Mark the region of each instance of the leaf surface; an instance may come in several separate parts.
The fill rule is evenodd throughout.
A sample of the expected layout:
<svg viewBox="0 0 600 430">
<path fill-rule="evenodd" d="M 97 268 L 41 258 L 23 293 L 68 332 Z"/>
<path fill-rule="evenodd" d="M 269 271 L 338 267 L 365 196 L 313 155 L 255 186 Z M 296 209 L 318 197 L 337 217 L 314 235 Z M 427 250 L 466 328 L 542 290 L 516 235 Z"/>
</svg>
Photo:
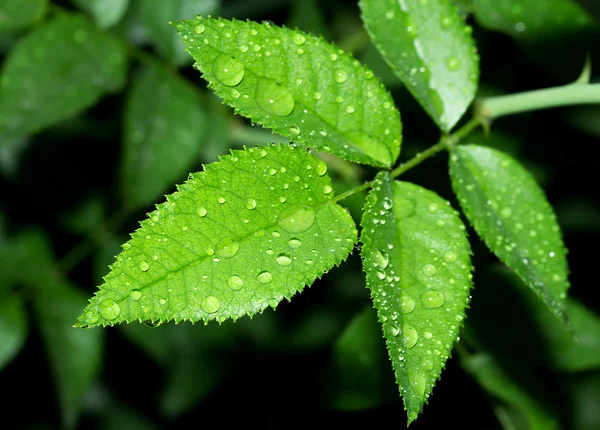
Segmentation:
<svg viewBox="0 0 600 430">
<path fill-rule="evenodd" d="M 365 0 L 359 2 L 363 20 L 375 44 L 387 62 L 417 100 L 441 129 L 447 132 L 457 123 L 473 99 L 477 88 L 479 73 L 479 60 L 474 42 L 471 36 L 471 28 L 466 26 L 455 5 L 449 0 Z"/>
<path fill-rule="evenodd" d="M 377 310 L 392 363 L 408 415 L 409 423 L 415 419 L 426 401 L 448 358 L 465 315 L 471 286 L 470 248 L 462 222 L 448 203 L 431 191 L 407 182 L 392 181 L 387 172 L 380 172 L 376 178 L 374 186 L 368 197 L 362 221 L 362 248 L 363 266 L 374 305 Z"/>
<path fill-rule="evenodd" d="M 401 129 L 400 117 L 391 97 L 373 73 L 348 54 L 319 38 L 302 32 L 265 24 L 206 18 L 199 18 L 192 21 L 183 21 L 175 25 L 189 52 L 196 61 L 195 67 L 199 69 L 217 94 L 238 113 L 297 142 L 352 161 L 390 168 L 400 151 Z"/>
<path fill-rule="evenodd" d="M 494 149 L 475 145 L 461 145 L 453 150 L 450 160 L 450 172 L 453 187 L 466 216 L 486 245 L 538 295 L 557 317 L 563 319 L 566 293 L 568 288 L 566 252 L 555 215 L 542 190 L 530 174 L 514 159 L 506 154 Z"/>
<path fill-rule="evenodd" d="M 288 299 L 345 258 L 352 249 L 356 240 L 356 230 L 353 220 L 343 208 L 332 201 L 333 191 L 324 163 L 302 149 L 283 144 L 237 151 L 206 167 L 206 171 L 195 174 L 150 215 L 123 248 L 105 281 L 77 322 L 78 326 L 102 326 L 137 320 L 158 323 L 166 321 L 187 321 L 236 319 L 244 315 L 253 315 L 269 306 L 275 307 L 284 297 Z"/>
<path fill-rule="evenodd" d="M 122 182 L 124 197 L 128 206 L 135 208 L 142 207 L 153 202 L 178 180 L 182 179 L 197 160 L 202 144 L 202 139 L 206 132 L 207 120 L 201 101 L 194 88 L 171 74 L 153 67 L 144 70 L 141 75 L 136 79 L 129 95 L 125 113 L 124 150 L 122 173 Z"/>
<path fill-rule="evenodd" d="M 473 8 L 477 22 L 483 27 L 488 29 L 502 32 L 518 39 L 531 39 L 546 36 L 550 36 L 564 31 L 576 29 L 591 25 L 594 21 L 590 16 L 576 1 L 568 0 L 546 0 L 542 2 L 537 0 L 505 0 L 501 1 L 493 0 L 473 0 Z"/>
<path fill-rule="evenodd" d="M 46 13 L 48 0 L 5 0 L 0 3 L 0 32 L 16 31 L 27 27 L 33 24 L 41 18 Z"/>
<path fill-rule="evenodd" d="M 112 27 L 122 19 L 129 5 L 130 0 L 74 0 L 78 7 L 84 10 L 92 16 L 100 28 L 105 29 Z"/>
<path fill-rule="evenodd" d="M 83 18 L 78 16 L 63 15 L 31 31 L 11 52 L 4 64 L 0 82 L 0 141 L 11 137 L 33 133 L 73 116 L 97 102 L 104 93 L 118 90 L 124 83 L 126 70 L 125 53 L 119 44 L 98 30 Z"/>
<path fill-rule="evenodd" d="M 14 294 L 9 296 L 0 298 L 0 370 L 6 366 L 19 352 L 26 340 L 28 331 L 28 321 L 24 306 L 20 297 Z"/>
</svg>

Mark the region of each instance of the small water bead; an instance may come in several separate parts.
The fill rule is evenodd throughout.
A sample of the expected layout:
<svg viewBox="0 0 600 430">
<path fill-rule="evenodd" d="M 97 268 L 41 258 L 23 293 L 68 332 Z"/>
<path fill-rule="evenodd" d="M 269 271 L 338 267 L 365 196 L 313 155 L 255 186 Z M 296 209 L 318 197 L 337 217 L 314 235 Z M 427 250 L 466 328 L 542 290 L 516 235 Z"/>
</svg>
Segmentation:
<svg viewBox="0 0 600 430">
<path fill-rule="evenodd" d="M 333 191 L 331 186 L 327 185 L 323 187 L 323 193 L 325 194 L 329 194 Z"/>
<path fill-rule="evenodd" d="M 244 282 L 242 278 L 238 276 L 234 275 L 228 278 L 227 283 L 229 287 L 230 288 L 236 291 L 238 291 L 242 289 L 244 285 Z"/>
<path fill-rule="evenodd" d="M 257 204 L 256 200 L 252 199 L 248 199 L 246 202 L 245 206 L 248 210 L 252 210 L 256 208 Z"/>
<path fill-rule="evenodd" d="M 131 247 L 132 246 L 128 243 L 124 243 L 122 246 L 122 249 L 126 251 L 130 249 Z"/>
<path fill-rule="evenodd" d="M 281 255 L 280 253 L 276 259 L 276 262 L 280 265 L 286 267 L 284 266 L 288 266 L 292 263 L 292 259 L 286 254 L 282 253 Z"/>
<path fill-rule="evenodd" d="M 113 320 L 117 318 L 120 314 L 120 307 L 114 300 L 110 299 L 105 299 L 98 305 L 98 309 L 100 316 L 107 320 Z"/>
<path fill-rule="evenodd" d="M 164 305 L 168 302 L 164 299 L 160 299 L 159 302 L 161 305 Z"/>
<path fill-rule="evenodd" d="M 431 213 L 436 213 L 439 209 L 439 205 L 435 203 L 430 203 L 432 204 L 428 205 L 428 211 Z"/>
<path fill-rule="evenodd" d="M 258 274 L 256 278 L 259 282 L 263 284 L 267 284 L 271 282 L 273 279 L 273 275 L 268 271 L 263 271 Z"/>
<path fill-rule="evenodd" d="M 418 340 L 418 332 L 413 328 L 407 325 L 404 329 L 404 334 L 403 332 L 404 338 L 405 346 L 408 350 L 409 349 L 415 346 Z"/>
<path fill-rule="evenodd" d="M 385 272 L 381 271 L 377 271 L 376 274 L 378 278 L 378 279 L 383 280 L 387 277 L 386 276 Z"/>
<path fill-rule="evenodd" d="M 389 261 L 389 257 L 387 252 L 382 250 L 376 250 L 373 254 L 373 259 L 377 266 L 382 269 L 386 269 L 388 267 Z"/>
<path fill-rule="evenodd" d="M 452 17 L 447 16 L 443 16 L 441 20 L 441 25 L 443 29 L 448 29 L 452 26 L 454 21 Z"/>
<path fill-rule="evenodd" d="M 203 311 L 207 313 L 213 313 L 217 312 L 220 308 L 221 307 L 221 303 L 219 299 L 217 297 L 213 296 L 208 296 L 203 299 L 202 300 L 200 304 Z"/>
<path fill-rule="evenodd" d="M 316 213 L 311 207 L 303 205 L 291 205 L 282 210 L 278 218 L 278 224 L 283 230 L 289 233 L 301 233 L 309 229 L 314 223 L 316 217 Z"/>
<path fill-rule="evenodd" d="M 279 238 L 281 236 L 279 232 L 277 231 L 273 231 L 272 233 L 272 237 L 277 238 Z"/>
<path fill-rule="evenodd" d="M 273 168 L 269 169 L 269 175 L 273 176 L 274 175 L 277 173 L 277 170 Z"/>
<path fill-rule="evenodd" d="M 400 306 L 402 313 L 406 314 L 410 313 L 414 310 L 416 305 L 415 300 L 411 297 L 406 295 L 402 295 L 400 300 Z"/>
<path fill-rule="evenodd" d="M 206 216 L 207 214 L 207 209 L 204 207 L 199 207 L 196 212 L 198 216 L 202 218 Z"/>
<path fill-rule="evenodd" d="M 451 57 L 447 59 L 446 64 L 447 68 L 452 71 L 458 70 L 460 66 L 460 62 L 459 61 L 456 57 Z"/>
<path fill-rule="evenodd" d="M 201 34 L 204 33 L 206 28 L 204 24 L 199 24 L 194 28 L 194 32 L 197 34 Z"/>
<path fill-rule="evenodd" d="M 242 53 L 243 53 L 247 52 L 249 48 L 248 47 L 247 45 L 240 45 L 240 48 L 239 48 Z"/>
<path fill-rule="evenodd" d="M 145 261 L 141 261 L 139 264 L 139 269 L 144 272 L 148 271 L 150 267 L 150 265 Z"/>
<path fill-rule="evenodd" d="M 393 203 L 391 199 L 387 197 L 386 196 L 383 200 L 383 206 L 385 210 L 389 210 L 393 207 Z"/>
<path fill-rule="evenodd" d="M 140 300 L 141 296 L 142 295 L 140 291 L 136 289 L 134 289 L 129 293 L 129 297 L 133 300 L 136 301 Z"/>
<path fill-rule="evenodd" d="M 299 127 L 293 126 L 289 128 L 290 133 L 297 136 L 298 135 L 299 135 L 301 131 Z"/>
<path fill-rule="evenodd" d="M 339 83 L 343 83 L 346 82 L 347 78 L 348 77 L 346 72 L 342 70 L 337 70 L 335 73 L 334 77 L 335 81 Z"/>
<path fill-rule="evenodd" d="M 322 160 L 318 160 L 315 169 L 315 173 L 319 176 L 324 176 L 327 171 L 327 166 Z"/>
<path fill-rule="evenodd" d="M 445 252 L 443 257 L 445 261 L 450 263 L 454 262 L 458 259 L 458 255 L 456 252 L 452 251 L 449 251 Z"/>
<path fill-rule="evenodd" d="M 502 217 L 507 218 L 511 217 L 512 213 L 511 209 L 509 208 L 503 208 L 500 213 Z"/>
<path fill-rule="evenodd" d="M 297 238 L 293 238 L 288 241 L 288 244 L 291 248 L 296 249 L 300 248 L 302 244 L 301 240 Z"/>
<path fill-rule="evenodd" d="M 398 336 L 400 332 L 400 329 L 396 326 L 392 326 L 391 328 L 391 332 L 393 336 Z"/>
<path fill-rule="evenodd" d="M 223 197 L 221 196 L 217 198 L 217 202 L 220 204 L 224 204 L 226 201 L 227 200 Z"/>
<path fill-rule="evenodd" d="M 83 314 L 82 318 L 82 322 L 87 325 L 91 325 L 96 323 L 99 319 L 98 314 L 96 311 L 88 310 Z"/>
<path fill-rule="evenodd" d="M 355 112 L 355 107 L 351 105 L 350 105 L 346 108 L 346 112 L 351 114 Z"/>
<path fill-rule="evenodd" d="M 436 275 L 437 271 L 436 267 L 430 264 L 427 264 L 423 266 L 422 270 L 424 274 L 430 277 L 432 277 Z"/>
<path fill-rule="evenodd" d="M 314 264 L 313 260 L 308 259 L 304 262 L 308 265 L 310 265 Z"/>
<path fill-rule="evenodd" d="M 256 102 L 259 108 L 263 110 L 265 113 L 278 116 L 287 116 L 291 114 L 295 105 L 295 101 L 292 93 L 287 87 L 283 86 L 272 79 L 260 77 L 256 87 Z"/>
<path fill-rule="evenodd" d="M 213 64 L 213 73 L 216 79 L 224 85 L 229 86 L 234 86 L 239 84 L 244 77 L 244 66 L 240 61 L 229 55 L 222 53 L 215 60 Z"/>
<path fill-rule="evenodd" d="M 440 292 L 435 290 L 427 290 L 421 294 L 420 299 L 421 304 L 426 308 L 431 309 L 439 308 L 445 303 L 445 299 L 444 294 Z"/>
<path fill-rule="evenodd" d="M 240 92 L 238 90 L 234 89 L 231 92 L 231 96 L 235 99 L 239 98 L 240 96 Z"/>
<path fill-rule="evenodd" d="M 304 36 L 301 34 L 294 34 L 293 38 L 292 36 L 293 42 L 297 45 L 302 45 L 304 44 L 306 40 Z"/>
</svg>

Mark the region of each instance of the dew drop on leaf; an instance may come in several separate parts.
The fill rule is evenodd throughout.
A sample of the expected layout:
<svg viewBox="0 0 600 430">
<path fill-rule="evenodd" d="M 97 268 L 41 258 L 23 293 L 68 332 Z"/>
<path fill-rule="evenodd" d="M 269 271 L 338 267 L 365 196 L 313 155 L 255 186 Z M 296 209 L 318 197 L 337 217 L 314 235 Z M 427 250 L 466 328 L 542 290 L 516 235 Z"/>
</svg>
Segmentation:
<svg viewBox="0 0 600 430">
<path fill-rule="evenodd" d="M 201 34 L 204 33 L 206 28 L 204 24 L 199 24 L 194 28 L 194 32 L 197 34 Z"/>
<path fill-rule="evenodd" d="M 143 261 L 139 263 L 139 269 L 144 272 L 148 271 L 150 267 L 150 265 L 145 261 Z"/>
<path fill-rule="evenodd" d="M 288 241 L 288 244 L 291 248 L 296 249 L 301 247 L 302 243 L 300 239 L 296 238 L 293 238 Z"/>
<path fill-rule="evenodd" d="M 415 304 L 415 300 L 411 297 L 406 295 L 402 295 L 401 297 L 401 301 L 400 305 L 401 311 L 405 314 L 411 313 L 415 308 L 416 302 Z"/>
<path fill-rule="evenodd" d="M 269 78 L 260 77 L 257 84 L 255 97 L 258 107 L 268 114 L 279 116 L 287 116 L 291 114 L 295 105 L 295 100 L 290 90 L 286 87 Z"/>
<path fill-rule="evenodd" d="M 292 262 L 291 258 L 287 255 L 283 253 L 281 255 L 280 253 L 276 259 L 276 261 L 277 263 L 282 266 L 289 266 Z"/>
<path fill-rule="evenodd" d="M 141 292 L 139 290 L 135 289 L 129 293 L 129 297 L 133 300 L 136 301 L 140 300 L 141 296 Z"/>
<path fill-rule="evenodd" d="M 225 258 L 230 258 L 234 257 L 237 253 L 239 249 L 239 243 L 231 238 L 223 238 L 217 243 L 215 252 L 218 257 Z"/>
<path fill-rule="evenodd" d="M 413 328 L 407 325 L 404 329 L 404 339 L 405 345 L 407 349 L 411 348 L 415 346 L 418 340 L 418 332 Z"/>
<path fill-rule="evenodd" d="M 444 304 L 445 300 L 444 294 L 439 291 L 433 290 L 427 290 L 421 294 L 420 299 L 421 303 L 425 308 L 432 309 L 441 307 Z"/>
<path fill-rule="evenodd" d="M 197 215 L 202 218 L 206 216 L 207 215 L 207 211 L 206 208 L 202 207 L 199 207 L 197 210 Z"/>
<path fill-rule="evenodd" d="M 436 203 L 430 203 L 432 204 L 428 205 L 428 211 L 431 213 L 436 213 L 439 209 L 439 205 Z"/>
<path fill-rule="evenodd" d="M 234 86 L 239 84 L 242 80 L 244 76 L 244 66 L 240 61 L 229 55 L 223 53 L 216 58 L 213 64 L 213 73 L 216 79 L 224 85 L 229 86 Z"/>
<path fill-rule="evenodd" d="M 315 212 L 311 207 L 302 205 L 293 205 L 284 209 L 280 214 L 278 220 L 279 226 L 288 233 L 301 233 L 309 229 L 313 225 L 316 216 Z"/>
<path fill-rule="evenodd" d="M 84 323 L 89 325 L 94 324 L 98 321 L 98 315 L 97 311 L 89 310 L 84 313 L 83 318 Z"/>
<path fill-rule="evenodd" d="M 263 284 L 267 284 L 271 282 L 273 279 L 273 275 L 268 271 L 263 271 L 258 274 L 256 278 L 259 282 Z"/>
<path fill-rule="evenodd" d="M 293 36 L 293 40 L 296 45 L 302 45 L 304 44 L 306 39 L 305 38 L 302 34 L 296 34 Z"/>
<path fill-rule="evenodd" d="M 122 245 L 122 249 L 124 250 L 128 250 L 132 247 L 131 246 L 129 243 L 125 243 Z"/>
<path fill-rule="evenodd" d="M 334 77 L 335 81 L 339 83 L 343 83 L 346 82 L 347 78 L 348 77 L 346 72 L 342 70 L 337 70 L 335 73 Z"/>
<path fill-rule="evenodd" d="M 458 255 L 456 252 L 452 251 L 449 251 L 445 252 L 443 257 L 445 261 L 450 263 L 454 262 L 458 259 Z"/>
<path fill-rule="evenodd" d="M 213 313 L 217 312 L 220 308 L 221 307 L 221 303 L 219 299 L 217 297 L 213 296 L 208 296 L 201 300 L 201 309 L 207 313 Z"/>
<path fill-rule="evenodd" d="M 396 326 L 392 326 L 391 328 L 391 332 L 393 336 L 398 336 L 400 332 L 400 329 Z"/>
<path fill-rule="evenodd" d="M 315 169 L 316 174 L 319 176 L 324 176 L 327 171 L 327 166 L 322 160 L 318 160 Z"/>
<path fill-rule="evenodd" d="M 106 299 L 101 302 L 98 307 L 99 312 L 102 317 L 107 320 L 113 320 L 117 318 L 120 314 L 121 310 L 119 305 L 115 301 L 111 299 Z"/>
<path fill-rule="evenodd" d="M 436 275 L 437 271 L 436 267 L 430 264 L 427 264 L 423 266 L 422 270 L 425 275 L 432 277 Z"/>
<path fill-rule="evenodd" d="M 378 267 L 382 269 L 386 269 L 389 263 L 389 257 L 386 251 L 380 250 L 376 250 L 373 254 L 373 258 Z"/>
<path fill-rule="evenodd" d="M 332 187 L 328 185 L 327 185 L 323 187 L 323 190 L 324 194 L 330 194 L 332 191 Z"/>
<path fill-rule="evenodd" d="M 257 204 L 256 200 L 252 199 L 248 199 L 246 202 L 245 207 L 250 210 L 252 210 L 256 208 Z"/>
<path fill-rule="evenodd" d="M 244 284 L 244 282 L 242 278 L 238 276 L 234 275 L 228 278 L 227 283 L 230 288 L 236 291 L 238 291 L 242 289 Z"/>
</svg>

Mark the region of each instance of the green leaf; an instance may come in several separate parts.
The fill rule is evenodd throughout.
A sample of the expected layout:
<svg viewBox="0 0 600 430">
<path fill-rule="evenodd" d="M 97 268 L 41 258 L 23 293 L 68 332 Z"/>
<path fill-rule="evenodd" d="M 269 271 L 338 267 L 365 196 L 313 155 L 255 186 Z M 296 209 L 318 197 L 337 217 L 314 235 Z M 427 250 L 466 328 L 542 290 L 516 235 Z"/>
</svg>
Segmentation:
<svg viewBox="0 0 600 430">
<path fill-rule="evenodd" d="M 449 0 L 430 0 L 426 2 L 419 0 L 360 0 L 360 4 L 363 20 L 376 46 L 391 67 L 421 105 L 441 129 L 447 132 L 458 122 L 473 99 L 477 88 L 479 74 L 478 57 L 474 42 L 471 36 L 471 28 L 466 26 L 455 5 Z"/>
<path fill-rule="evenodd" d="M 15 294 L 0 298 L 0 370 L 6 366 L 19 352 L 26 340 L 28 331 L 28 322 L 26 313 L 21 298 Z M 0 282 L 0 287 L 4 286 Z"/>
<path fill-rule="evenodd" d="M 129 0 L 73 0 L 76 5 L 91 15 L 100 28 L 105 29 L 112 27 L 122 19 L 126 12 L 130 2 Z"/>
<path fill-rule="evenodd" d="M 253 315 L 269 306 L 275 307 L 284 297 L 288 299 L 345 258 L 352 249 L 356 239 L 356 228 L 350 216 L 342 207 L 334 203 L 331 183 L 324 163 L 302 149 L 283 144 L 237 151 L 206 167 L 206 171 L 195 174 L 149 216 L 126 244 L 100 289 L 78 321 L 77 326 L 102 326 L 137 320 L 155 322 L 236 319 L 244 315 Z"/>
<path fill-rule="evenodd" d="M 97 102 L 105 92 L 118 90 L 124 83 L 126 70 L 125 55 L 122 46 L 101 32 L 81 17 L 63 15 L 31 32 L 13 49 L 5 62 L 0 80 L 0 142 L 6 138 L 33 133 L 73 116 Z"/>
<path fill-rule="evenodd" d="M 461 361 L 463 366 L 478 382 L 486 391 L 509 405 L 525 417 L 526 424 L 525 428 L 533 430 L 550 430 L 559 428 L 557 421 L 540 405 L 536 399 L 523 390 L 523 386 L 517 381 L 512 380 L 495 361 L 492 356 L 485 353 L 480 353 L 462 359 Z M 508 416 L 501 421 L 505 423 Z"/>
<path fill-rule="evenodd" d="M 535 0 L 473 0 L 475 16 L 478 23 L 485 28 L 502 32 L 520 40 L 531 39 L 552 35 L 569 30 L 574 30 L 591 25 L 594 21 L 590 16 L 576 1 L 568 0 L 546 0 L 542 2 Z"/>
<path fill-rule="evenodd" d="M 363 217 L 361 233 L 363 265 L 371 295 L 381 323 L 392 363 L 408 415 L 409 423 L 415 419 L 429 396 L 448 358 L 465 315 L 471 286 L 470 248 L 462 222 L 449 204 L 434 193 L 411 183 L 395 181 L 384 171 L 377 176 L 372 190 L 368 196 Z"/>
<path fill-rule="evenodd" d="M 181 66 L 190 63 L 190 57 L 185 51 L 185 46 L 169 24 L 170 21 L 176 21 L 187 17 L 199 15 L 209 15 L 217 12 L 220 5 L 220 0 L 171 0 L 167 1 L 145 0 L 141 0 L 140 5 L 140 12 L 143 25 L 147 28 L 148 34 L 159 54 L 164 58 L 177 66 Z"/>
<path fill-rule="evenodd" d="M 390 167 L 395 161 L 400 151 L 401 129 L 399 114 L 394 107 L 392 98 L 372 72 L 341 50 L 315 36 L 272 25 L 246 22 L 199 18 L 193 21 L 184 21 L 175 25 L 189 52 L 196 61 L 195 67 L 199 69 L 217 94 L 240 114 L 297 142 L 349 160 L 379 166 Z"/>
<path fill-rule="evenodd" d="M 568 288 L 566 252 L 555 215 L 542 190 L 529 173 L 513 158 L 497 150 L 475 145 L 455 147 L 450 158 L 450 171 L 453 188 L 468 219 L 487 246 L 537 294 L 558 318 L 563 319 L 566 293 Z"/>
<path fill-rule="evenodd" d="M 46 12 L 48 3 L 47 0 L 5 0 L 0 3 L 0 32 L 10 32 L 20 30 L 29 26 L 40 20 Z"/>
<path fill-rule="evenodd" d="M 207 124 L 206 116 L 196 90 L 174 75 L 153 67 L 145 70 L 135 81 L 128 98 L 125 112 L 124 151 L 122 173 L 123 194 L 128 206 L 135 208 L 142 207 L 153 202 L 178 180 L 184 178 L 198 158 Z"/>
</svg>

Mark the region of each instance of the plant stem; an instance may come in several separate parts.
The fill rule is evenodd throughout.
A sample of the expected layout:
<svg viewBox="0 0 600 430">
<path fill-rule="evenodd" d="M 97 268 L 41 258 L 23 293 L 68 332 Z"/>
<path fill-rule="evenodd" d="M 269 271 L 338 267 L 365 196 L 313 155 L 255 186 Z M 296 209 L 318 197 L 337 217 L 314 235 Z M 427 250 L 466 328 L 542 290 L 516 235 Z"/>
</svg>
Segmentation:
<svg viewBox="0 0 600 430">
<path fill-rule="evenodd" d="M 479 101 L 479 115 L 484 119 L 489 120 L 503 116 L 518 113 L 555 107 L 582 104 L 600 104 L 600 84 L 569 84 L 563 86 L 537 90 L 524 92 L 513 94 L 487 98 Z"/>
</svg>

